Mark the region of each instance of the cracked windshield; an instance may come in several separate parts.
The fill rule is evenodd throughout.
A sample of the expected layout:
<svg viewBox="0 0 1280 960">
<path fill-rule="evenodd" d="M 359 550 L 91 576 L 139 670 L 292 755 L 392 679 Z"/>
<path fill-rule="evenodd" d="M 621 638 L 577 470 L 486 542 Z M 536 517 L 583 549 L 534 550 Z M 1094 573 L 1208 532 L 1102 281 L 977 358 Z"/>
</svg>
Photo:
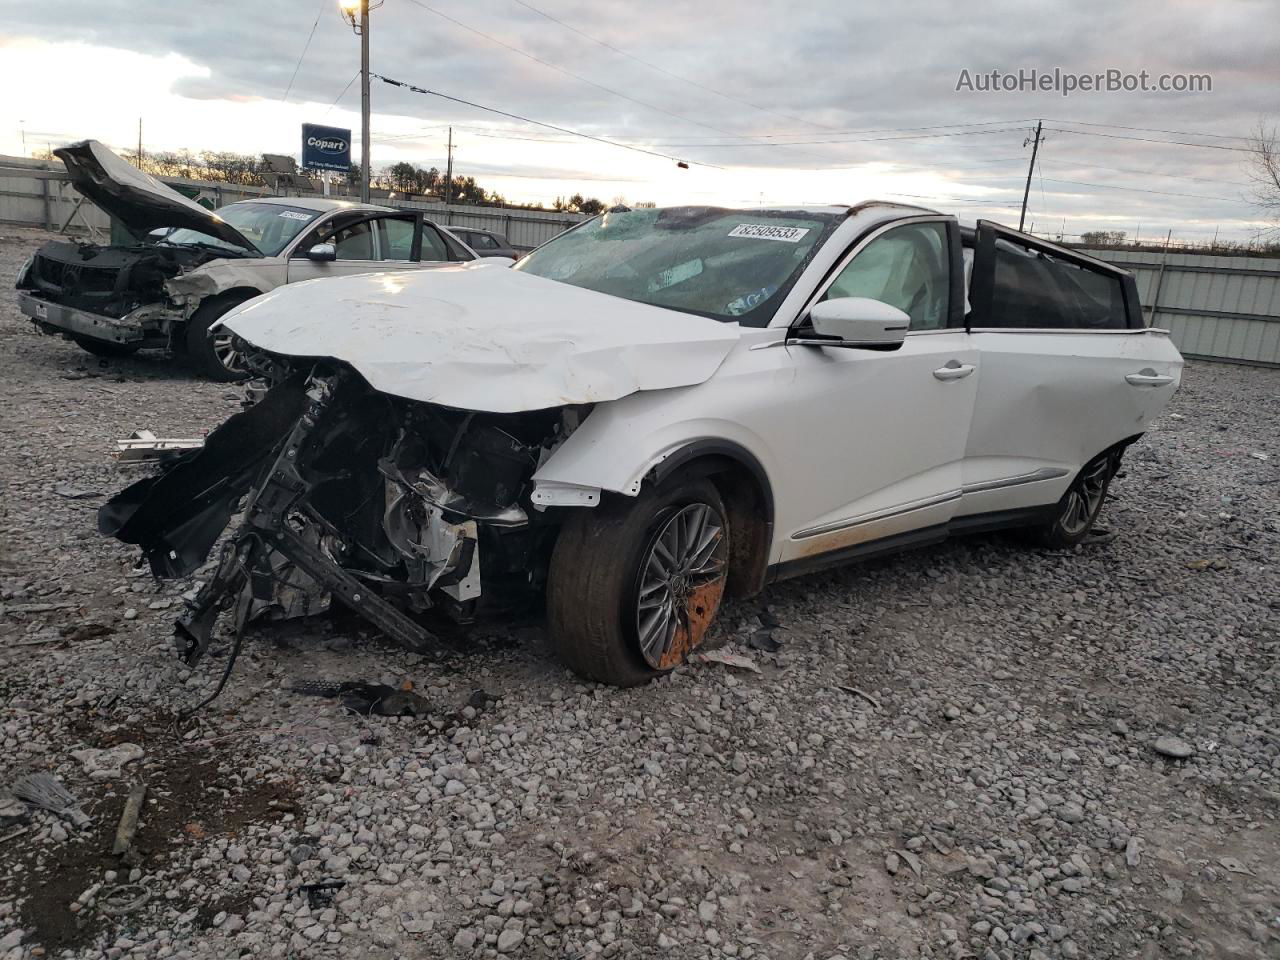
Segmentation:
<svg viewBox="0 0 1280 960">
<path fill-rule="evenodd" d="M 764 325 L 832 224 L 831 218 L 805 211 L 802 216 L 701 207 L 684 207 L 662 210 L 646 209 L 607 213 L 551 242 L 522 261 L 515 269 L 630 300 L 753 325 Z"/>
</svg>

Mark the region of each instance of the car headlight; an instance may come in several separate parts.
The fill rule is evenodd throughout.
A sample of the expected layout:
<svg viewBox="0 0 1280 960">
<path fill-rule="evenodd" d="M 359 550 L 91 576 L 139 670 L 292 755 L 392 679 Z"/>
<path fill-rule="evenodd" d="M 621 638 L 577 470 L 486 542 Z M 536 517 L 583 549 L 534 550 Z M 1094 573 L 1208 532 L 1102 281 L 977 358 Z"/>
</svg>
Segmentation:
<svg viewBox="0 0 1280 960">
<path fill-rule="evenodd" d="M 15 283 L 15 287 L 20 288 L 24 286 L 31 268 L 34 261 L 34 256 L 29 256 L 23 263 L 18 270 Z"/>
</svg>

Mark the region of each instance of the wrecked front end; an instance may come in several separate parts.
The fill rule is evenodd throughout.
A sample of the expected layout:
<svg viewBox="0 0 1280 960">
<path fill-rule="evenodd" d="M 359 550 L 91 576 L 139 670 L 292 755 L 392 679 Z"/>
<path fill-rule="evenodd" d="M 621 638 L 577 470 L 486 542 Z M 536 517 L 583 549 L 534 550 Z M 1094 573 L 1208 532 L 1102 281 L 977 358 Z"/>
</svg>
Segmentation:
<svg viewBox="0 0 1280 960">
<path fill-rule="evenodd" d="M 529 496 L 533 472 L 585 417 L 590 407 L 572 406 L 510 414 L 467 412 L 377 392 L 345 364 L 328 360 L 308 369 L 280 367 L 282 377 L 255 403 L 210 434 L 202 449 L 182 455 L 163 472 L 127 487 L 99 511 L 100 531 L 141 548 L 157 578 L 181 578 L 199 570 L 236 513 L 239 523 L 222 545 L 217 565 L 177 622 L 176 641 L 178 656 L 191 665 L 204 654 L 219 616 L 228 614 L 237 632 L 254 619 L 283 619 L 322 612 L 337 600 L 408 649 L 432 653 L 436 639 L 418 616 L 435 607 L 464 622 L 500 601 L 504 607 L 541 595 L 557 516 L 533 509 Z"/>
<path fill-rule="evenodd" d="M 194 246 L 147 244 L 110 246 L 56 239 L 42 245 L 21 272 L 16 284 L 20 309 L 42 332 L 114 343 L 123 346 L 168 347 L 174 320 L 182 319 L 182 309 L 171 304 L 165 283 L 225 254 Z"/>
</svg>

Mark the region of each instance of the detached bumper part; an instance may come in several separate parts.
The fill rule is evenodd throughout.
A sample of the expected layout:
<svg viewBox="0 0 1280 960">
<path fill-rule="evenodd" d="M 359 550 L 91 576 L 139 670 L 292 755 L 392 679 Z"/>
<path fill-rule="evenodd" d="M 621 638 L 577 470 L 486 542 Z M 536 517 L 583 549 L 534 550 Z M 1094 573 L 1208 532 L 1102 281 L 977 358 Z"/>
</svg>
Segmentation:
<svg viewBox="0 0 1280 960">
<path fill-rule="evenodd" d="M 145 428 L 133 432 L 129 437 L 116 441 L 116 459 L 122 463 L 139 463 L 163 461 L 189 451 L 200 449 L 204 443 L 204 439 L 188 438 L 161 438 Z"/>
<path fill-rule="evenodd" d="M 147 338 L 139 314 L 154 314 L 155 307 L 144 307 L 132 314 L 118 319 L 69 307 L 39 298 L 23 292 L 18 293 L 19 310 L 47 332 L 58 332 L 121 344 L 139 343 Z"/>
</svg>

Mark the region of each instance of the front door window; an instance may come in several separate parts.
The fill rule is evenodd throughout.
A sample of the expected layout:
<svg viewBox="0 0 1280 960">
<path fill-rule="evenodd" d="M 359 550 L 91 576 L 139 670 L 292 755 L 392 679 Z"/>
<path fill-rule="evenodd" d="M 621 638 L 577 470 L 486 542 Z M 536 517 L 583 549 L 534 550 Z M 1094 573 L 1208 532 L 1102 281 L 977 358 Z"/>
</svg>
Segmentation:
<svg viewBox="0 0 1280 960">
<path fill-rule="evenodd" d="M 890 230 L 872 240 L 838 275 L 821 299 L 848 297 L 865 297 L 895 306 L 909 315 L 911 331 L 946 328 L 948 316 L 950 263 L 946 227 L 943 223 L 931 222 L 904 225 Z"/>
</svg>

